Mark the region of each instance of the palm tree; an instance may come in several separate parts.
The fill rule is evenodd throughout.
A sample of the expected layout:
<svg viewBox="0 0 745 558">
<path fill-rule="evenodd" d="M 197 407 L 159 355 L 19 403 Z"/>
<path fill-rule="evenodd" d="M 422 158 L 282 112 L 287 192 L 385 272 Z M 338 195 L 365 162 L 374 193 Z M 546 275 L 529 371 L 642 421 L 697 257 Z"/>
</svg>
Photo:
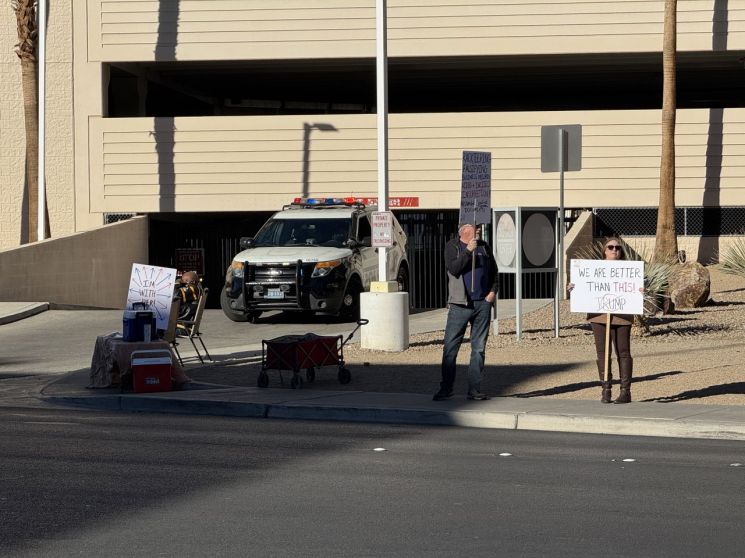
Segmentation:
<svg viewBox="0 0 745 558">
<path fill-rule="evenodd" d="M 37 91 L 37 8 L 35 0 L 12 0 L 12 6 L 16 14 L 18 37 L 19 41 L 15 50 L 21 61 L 21 68 L 26 144 L 26 151 L 25 156 L 26 168 L 27 216 L 27 235 L 22 239 L 22 243 L 37 241 L 38 221 L 38 108 Z"/>
<path fill-rule="evenodd" d="M 677 0 L 665 0 L 663 48 L 663 86 L 662 121 L 662 151 L 661 155 L 659 201 L 654 258 L 658 261 L 672 261 L 676 256 L 678 251 L 675 227 L 675 146 L 674 142 L 676 114 L 676 22 Z"/>
</svg>

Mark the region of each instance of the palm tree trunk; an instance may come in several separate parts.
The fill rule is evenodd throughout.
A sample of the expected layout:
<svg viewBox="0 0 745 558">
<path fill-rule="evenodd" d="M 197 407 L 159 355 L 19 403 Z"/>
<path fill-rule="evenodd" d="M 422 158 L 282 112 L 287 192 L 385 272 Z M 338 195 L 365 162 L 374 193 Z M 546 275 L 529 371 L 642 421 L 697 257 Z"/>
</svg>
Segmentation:
<svg viewBox="0 0 745 558">
<path fill-rule="evenodd" d="M 38 238 L 38 136 L 38 108 L 36 84 L 37 78 L 36 63 L 27 59 L 22 59 L 21 61 L 26 143 L 26 189 L 28 197 L 27 209 L 28 213 L 28 242 L 35 242 Z"/>
<path fill-rule="evenodd" d="M 37 60 L 36 56 L 37 40 L 36 6 L 34 0 L 17 0 L 12 3 L 16 13 L 18 36 L 19 41 L 16 47 L 16 52 L 21 61 L 22 91 L 23 95 L 26 150 L 25 156 L 26 164 L 27 222 L 27 233 L 21 243 L 37 241 L 38 237 L 38 119 L 37 76 Z"/>
<path fill-rule="evenodd" d="M 658 261 L 673 261 L 677 254 L 677 238 L 675 228 L 675 145 L 676 99 L 676 28 L 677 0 L 665 0 L 663 51 L 663 90 L 661 154 L 659 200 L 654 259 Z"/>
</svg>

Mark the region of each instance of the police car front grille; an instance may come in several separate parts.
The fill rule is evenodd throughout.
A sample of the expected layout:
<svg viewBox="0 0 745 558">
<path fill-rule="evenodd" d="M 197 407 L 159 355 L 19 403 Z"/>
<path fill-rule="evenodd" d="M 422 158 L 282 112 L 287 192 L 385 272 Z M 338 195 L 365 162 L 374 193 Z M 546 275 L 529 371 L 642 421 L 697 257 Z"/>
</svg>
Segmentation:
<svg viewBox="0 0 745 558">
<path fill-rule="evenodd" d="M 297 272 L 296 266 L 251 266 L 253 273 L 250 274 L 249 280 L 251 283 L 264 284 L 285 284 L 289 283 L 293 284 L 296 282 Z"/>
</svg>

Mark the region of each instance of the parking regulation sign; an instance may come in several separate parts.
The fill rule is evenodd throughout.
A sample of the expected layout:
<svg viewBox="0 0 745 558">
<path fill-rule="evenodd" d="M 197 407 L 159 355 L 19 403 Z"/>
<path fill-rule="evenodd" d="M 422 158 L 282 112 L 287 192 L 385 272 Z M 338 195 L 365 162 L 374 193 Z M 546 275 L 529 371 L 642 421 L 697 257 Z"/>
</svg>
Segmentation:
<svg viewBox="0 0 745 558">
<path fill-rule="evenodd" d="M 392 213 L 388 211 L 384 211 L 380 212 L 372 212 L 372 247 L 393 247 L 393 220 Z"/>
</svg>

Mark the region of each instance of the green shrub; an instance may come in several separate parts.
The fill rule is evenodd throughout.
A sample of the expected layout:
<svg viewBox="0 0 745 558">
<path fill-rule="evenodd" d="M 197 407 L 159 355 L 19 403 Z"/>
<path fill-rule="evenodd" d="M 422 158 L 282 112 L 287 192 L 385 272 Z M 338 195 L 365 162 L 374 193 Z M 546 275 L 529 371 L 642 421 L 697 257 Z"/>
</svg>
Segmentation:
<svg viewBox="0 0 745 558">
<path fill-rule="evenodd" d="M 723 252 L 719 254 L 719 259 L 721 270 L 726 273 L 743 277 L 745 277 L 745 238 L 741 237 L 735 239 Z"/>
</svg>

